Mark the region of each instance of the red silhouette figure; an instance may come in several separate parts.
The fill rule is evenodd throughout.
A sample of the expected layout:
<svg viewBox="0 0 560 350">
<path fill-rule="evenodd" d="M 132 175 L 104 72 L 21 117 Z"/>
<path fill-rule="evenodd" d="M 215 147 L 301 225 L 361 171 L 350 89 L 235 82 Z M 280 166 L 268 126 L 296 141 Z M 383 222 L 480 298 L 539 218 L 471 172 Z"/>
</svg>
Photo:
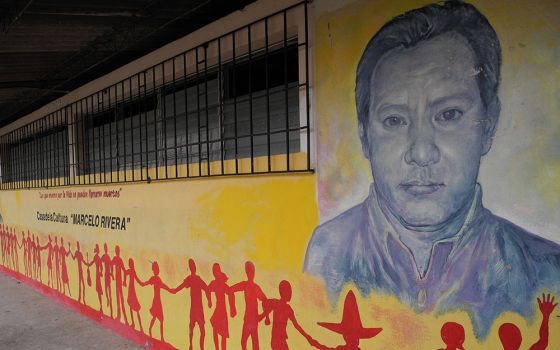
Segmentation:
<svg viewBox="0 0 560 350">
<path fill-rule="evenodd" d="M 272 311 L 273 315 L 272 327 L 271 346 L 271 350 L 288 350 L 289 348 L 287 342 L 288 337 L 287 330 L 288 321 L 291 321 L 296 330 L 301 334 L 309 341 L 311 341 L 311 337 L 305 332 L 298 322 L 296 318 L 293 310 L 289 304 L 292 296 L 292 289 L 291 285 L 288 281 L 284 280 L 279 283 L 279 289 L 280 299 L 269 299 L 263 302 L 263 313 L 259 317 L 259 321 L 268 316 Z M 267 318 L 266 324 L 270 323 Z"/>
<path fill-rule="evenodd" d="M 30 233 L 28 230 L 27 236 L 24 247 L 26 247 L 27 253 L 25 258 L 27 267 L 28 276 L 32 278 L 33 273 L 32 264 L 32 242 L 30 237 Z M 23 237 L 23 232 L 22 234 L 22 239 Z"/>
<path fill-rule="evenodd" d="M 95 286 L 98 297 L 100 308 L 100 313 L 104 314 L 103 313 L 103 307 L 102 300 L 103 290 L 101 280 L 102 275 L 103 277 L 103 265 L 101 259 L 99 255 L 99 246 L 100 245 L 96 244 L 94 250 L 94 256 L 91 262 L 85 264 L 89 267 L 95 264 L 96 278 L 96 286 Z"/>
<path fill-rule="evenodd" d="M 22 233 L 22 242 L 20 246 L 18 242 L 18 244 L 19 248 L 23 248 L 23 256 L 24 264 L 25 276 L 30 277 L 30 272 L 29 253 L 29 241 L 30 241 L 28 232 L 28 239 L 25 238 L 25 235 L 23 231 Z"/>
<path fill-rule="evenodd" d="M 2 230 L 2 244 L 3 262 L 4 266 L 8 267 L 9 265 L 9 232 L 7 226 L 3 226 L 5 227 Z"/>
<path fill-rule="evenodd" d="M 314 339 L 310 338 L 309 341 L 311 345 L 321 350 L 360 350 L 359 345 L 360 340 L 371 338 L 375 336 L 382 331 L 382 328 L 364 328 L 362 325 L 356 298 L 353 291 L 349 291 L 345 299 L 342 322 L 338 323 L 318 322 L 319 325 L 342 335 L 344 339 L 345 344 L 332 348 L 319 343 Z"/>
<path fill-rule="evenodd" d="M 40 282 L 42 283 L 42 262 L 40 244 L 39 238 L 37 235 L 35 238 L 36 241 L 35 246 L 35 251 L 37 262 L 37 274 Z"/>
<path fill-rule="evenodd" d="M 112 260 L 112 265 L 116 287 L 116 294 L 117 312 L 116 319 L 120 321 L 121 317 L 121 309 L 124 316 L 125 323 L 128 324 L 124 302 L 123 291 L 123 283 L 126 287 L 126 281 L 125 268 L 124 263 L 120 256 L 120 248 L 117 244 L 115 247 L 115 255 Z"/>
<path fill-rule="evenodd" d="M 13 238 L 9 227 L 7 227 L 6 238 L 6 254 L 7 266 L 10 268 L 15 269 L 15 267 L 13 263 Z"/>
<path fill-rule="evenodd" d="M 18 239 L 17 241 L 17 236 L 15 236 L 16 242 L 16 247 L 20 249 L 24 248 L 23 249 L 24 259 L 24 265 L 25 275 L 28 276 L 29 276 L 28 270 L 29 268 L 27 262 L 27 251 L 28 253 L 27 246 L 27 242 L 25 238 L 24 232 L 22 232 L 22 240 L 20 245 Z"/>
<path fill-rule="evenodd" d="M 83 253 L 81 252 L 80 247 L 80 243 L 76 241 L 76 251 L 71 255 L 74 260 L 76 260 L 78 267 L 79 288 L 78 301 L 80 303 L 86 304 L 85 297 L 85 284 L 83 274 L 83 263 L 84 265 L 85 263 L 87 267 L 87 263 L 84 259 Z"/>
<path fill-rule="evenodd" d="M 11 256 L 12 239 L 9 226 L 6 229 L 5 240 L 6 248 L 5 246 L 6 252 L 6 266 L 10 269 L 12 265 Z"/>
<path fill-rule="evenodd" d="M 465 339 L 465 334 L 464 327 L 458 323 L 452 322 L 446 322 L 441 329 L 441 337 L 443 341 L 446 345 L 446 348 L 439 350 L 464 350 L 463 344 Z"/>
<path fill-rule="evenodd" d="M 148 280 L 145 283 L 138 279 L 138 283 L 142 286 L 153 285 L 153 301 L 150 310 L 152 317 L 149 328 L 149 336 L 153 339 L 152 332 L 152 328 L 156 320 L 158 320 L 160 324 L 160 333 L 161 341 L 164 342 L 164 318 L 162 305 L 161 300 L 161 289 L 163 288 L 169 292 L 173 291 L 163 282 L 159 276 L 159 266 L 157 262 L 153 262 L 152 265 L 153 276 Z"/>
<path fill-rule="evenodd" d="M 229 302 L 230 314 L 232 318 L 236 316 L 235 299 L 234 295 L 227 283 L 228 276 L 222 272 L 219 264 L 215 263 L 213 266 L 213 271 L 214 279 L 209 283 L 208 288 L 209 292 L 214 293 L 216 299 L 215 308 L 210 320 L 213 330 L 213 337 L 215 348 L 217 350 L 226 350 L 227 340 L 229 336 L 228 317 L 226 307 L 226 295 Z M 219 336 L 221 336 L 221 343 L 219 340 Z"/>
<path fill-rule="evenodd" d="M 38 246 L 36 243 L 36 236 L 32 234 L 31 243 L 31 250 L 30 248 L 32 259 L 32 263 L 33 269 L 32 267 L 33 273 L 33 278 L 37 280 L 39 279 L 38 272 L 38 263 L 37 258 L 38 258 L 37 254 Z"/>
<path fill-rule="evenodd" d="M 48 275 L 48 286 L 52 288 L 54 287 L 54 283 L 53 268 L 52 264 L 53 262 L 53 248 L 51 236 L 49 234 L 48 239 L 48 241 L 44 246 L 40 247 L 40 250 L 48 249 L 47 261 Z"/>
<path fill-rule="evenodd" d="M 18 241 L 17 236 L 15 232 L 15 227 L 13 230 L 13 238 L 14 242 L 13 249 L 13 258 L 15 262 L 14 264 L 15 266 L 15 270 L 19 272 L 19 263 L 18 246 Z M 19 245 L 20 249 L 23 244 L 23 241 L 21 245 Z"/>
<path fill-rule="evenodd" d="M 133 312 L 134 310 L 136 312 L 141 333 L 143 333 L 143 329 L 141 319 L 139 312 L 141 307 L 136 294 L 135 289 L 135 284 L 136 282 L 140 283 L 135 270 L 133 258 L 129 258 L 128 263 L 129 268 L 125 272 L 125 279 L 128 275 L 129 279 L 127 301 L 130 311 L 131 325 L 133 329 L 135 326 Z M 123 285 L 126 286 L 126 283 Z"/>
<path fill-rule="evenodd" d="M 69 284 L 69 279 L 67 266 L 66 262 L 66 258 L 70 253 L 70 244 L 68 241 L 68 252 L 65 248 L 64 245 L 64 241 L 62 237 L 61 238 L 61 245 L 59 248 L 59 257 L 61 269 L 62 291 L 63 294 L 67 293 L 66 292 L 66 287 L 68 287 L 68 292 L 71 297 L 71 294 Z"/>
<path fill-rule="evenodd" d="M 112 268 L 112 261 L 108 253 L 108 247 L 106 243 L 104 245 L 104 253 L 101 259 L 104 265 L 104 277 L 105 285 L 104 283 L 105 288 L 104 290 L 106 298 L 107 305 L 110 309 L 110 315 L 112 319 L 113 317 L 112 297 L 111 284 L 111 279 L 114 278 Z"/>
<path fill-rule="evenodd" d="M 231 292 L 244 292 L 245 308 L 244 320 L 241 341 L 242 350 L 247 350 L 247 341 L 249 337 L 251 337 L 252 343 L 252 350 L 259 350 L 258 325 L 258 299 L 262 302 L 266 300 L 266 296 L 258 285 L 254 282 L 255 274 L 255 268 L 252 262 L 248 261 L 245 264 L 245 270 L 247 277 L 246 281 L 239 282 L 231 287 Z"/>
<path fill-rule="evenodd" d="M 53 248 L 55 264 L 55 268 L 56 288 L 59 292 L 60 291 L 62 283 L 61 284 L 60 267 L 60 253 L 58 243 L 58 237 L 55 236 L 55 243 Z"/>
<path fill-rule="evenodd" d="M 202 299 L 202 293 L 204 290 L 208 303 L 208 307 L 211 308 L 211 300 L 210 293 L 206 284 L 196 272 L 196 265 L 193 259 L 189 259 L 188 262 L 190 273 L 179 286 L 171 291 L 174 294 L 185 288 L 190 288 L 190 312 L 189 335 L 189 350 L 192 350 L 192 342 L 195 324 L 198 324 L 200 333 L 200 349 L 204 350 L 204 344 L 205 330 L 204 326 L 205 322 Z"/>
<path fill-rule="evenodd" d="M 554 309 L 558 304 L 554 302 L 554 297 L 549 294 L 547 295 L 543 294 L 541 299 L 537 298 L 538 305 L 543 317 L 539 333 L 539 340 L 528 349 L 531 350 L 542 350 L 546 349 L 548 345 L 549 329 L 549 319 Z M 505 323 L 500 326 L 498 333 L 504 350 L 519 350 L 522 340 L 522 336 L 518 327 L 511 323 Z"/>
<path fill-rule="evenodd" d="M 4 225 L 2 224 L 0 224 L 0 245 L 1 249 L 2 265 L 4 266 L 6 265 L 5 260 L 6 255 L 5 244 L 5 236 Z"/>
</svg>

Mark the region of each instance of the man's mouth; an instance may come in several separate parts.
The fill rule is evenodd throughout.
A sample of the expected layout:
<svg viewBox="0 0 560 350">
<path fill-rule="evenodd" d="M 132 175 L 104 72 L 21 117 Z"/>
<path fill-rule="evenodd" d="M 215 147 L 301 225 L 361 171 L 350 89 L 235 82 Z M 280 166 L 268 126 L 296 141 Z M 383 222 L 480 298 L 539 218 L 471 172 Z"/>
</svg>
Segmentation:
<svg viewBox="0 0 560 350">
<path fill-rule="evenodd" d="M 437 192 L 440 188 L 445 187 L 443 183 L 430 182 L 422 181 L 408 181 L 400 184 L 399 186 L 404 189 L 404 191 L 414 196 L 431 194 Z"/>
</svg>

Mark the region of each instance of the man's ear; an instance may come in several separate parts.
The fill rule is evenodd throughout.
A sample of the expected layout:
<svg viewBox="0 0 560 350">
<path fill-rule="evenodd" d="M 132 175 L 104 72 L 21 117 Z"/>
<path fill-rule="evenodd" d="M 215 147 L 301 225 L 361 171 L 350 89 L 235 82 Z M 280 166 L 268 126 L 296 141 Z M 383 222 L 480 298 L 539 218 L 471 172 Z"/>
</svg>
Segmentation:
<svg viewBox="0 0 560 350">
<path fill-rule="evenodd" d="M 369 142 L 367 134 L 367 127 L 361 122 L 360 121 L 358 127 L 360 142 L 361 140 L 362 151 L 366 159 L 369 159 Z"/>
<path fill-rule="evenodd" d="M 485 155 L 490 151 L 492 143 L 496 130 L 498 122 L 500 111 L 500 102 L 496 97 L 496 100 L 488 106 L 487 111 L 487 116 L 485 120 L 483 140 L 483 147 L 482 154 Z"/>
</svg>

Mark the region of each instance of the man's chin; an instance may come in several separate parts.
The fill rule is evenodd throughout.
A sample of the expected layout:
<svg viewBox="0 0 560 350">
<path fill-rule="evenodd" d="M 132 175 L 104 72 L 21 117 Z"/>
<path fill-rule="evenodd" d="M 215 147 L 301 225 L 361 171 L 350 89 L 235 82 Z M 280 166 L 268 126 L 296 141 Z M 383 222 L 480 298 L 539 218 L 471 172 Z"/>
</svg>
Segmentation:
<svg viewBox="0 0 560 350">
<path fill-rule="evenodd" d="M 420 231 L 434 229 L 443 226 L 448 220 L 450 215 L 442 210 L 439 206 L 425 204 L 420 206 L 406 206 L 406 210 L 399 215 L 399 221 L 406 227 L 410 229 L 415 229 Z"/>
</svg>

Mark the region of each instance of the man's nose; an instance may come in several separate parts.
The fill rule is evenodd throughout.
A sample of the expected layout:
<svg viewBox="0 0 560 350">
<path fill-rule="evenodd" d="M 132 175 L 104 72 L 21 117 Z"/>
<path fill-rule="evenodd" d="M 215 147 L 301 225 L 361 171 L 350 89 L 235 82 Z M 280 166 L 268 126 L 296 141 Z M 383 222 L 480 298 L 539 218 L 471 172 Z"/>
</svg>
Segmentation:
<svg viewBox="0 0 560 350">
<path fill-rule="evenodd" d="M 419 123 L 411 126 L 409 133 L 409 138 L 410 140 L 408 149 L 405 155 L 405 161 L 407 164 L 411 164 L 422 167 L 428 166 L 439 162 L 440 158 L 440 151 L 435 142 L 435 132 L 433 126 L 428 121 L 423 123 Z"/>
</svg>

